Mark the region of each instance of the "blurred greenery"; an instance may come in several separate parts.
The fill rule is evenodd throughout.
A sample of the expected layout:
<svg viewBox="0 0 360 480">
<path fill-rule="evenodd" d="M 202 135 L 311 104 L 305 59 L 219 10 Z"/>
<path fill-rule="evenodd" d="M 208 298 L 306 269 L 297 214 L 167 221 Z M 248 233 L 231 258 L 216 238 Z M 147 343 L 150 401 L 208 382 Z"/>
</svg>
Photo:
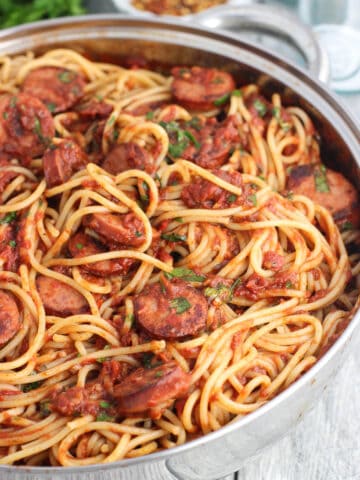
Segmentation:
<svg viewBox="0 0 360 480">
<path fill-rule="evenodd" d="M 76 15 L 86 13 L 82 0 L 0 0 L 0 27 L 10 27 L 18 24 L 31 22 L 47 18 L 53 18 L 61 16 Z"/>
</svg>

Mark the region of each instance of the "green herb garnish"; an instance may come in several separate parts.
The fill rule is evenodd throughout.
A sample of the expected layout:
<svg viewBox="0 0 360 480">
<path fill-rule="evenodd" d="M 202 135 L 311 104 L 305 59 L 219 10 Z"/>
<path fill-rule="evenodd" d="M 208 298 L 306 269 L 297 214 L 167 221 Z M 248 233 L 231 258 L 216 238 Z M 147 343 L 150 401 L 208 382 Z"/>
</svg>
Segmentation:
<svg viewBox="0 0 360 480">
<path fill-rule="evenodd" d="M 228 204 L 234 203 L 237 199 L 237 195 L 233 194 L 230 194 L 227 198 L 226 200 Z"/>
<path fill-rule="evenodd" d="M 84 245 L 81 243 L 76 243 L 76 248 L 80 250 L 82 249 Z"/>
<path fill-rule="evenodd" d="M 146 114 L 146 119 L 148 120 L 152 120 L 154 117 L 154 112 L 152 111 L 148 111 Z"/>
<path fill-rule="evenodd" d="M 58 74 L 58 76 L 59 80 L 63 83 L 71 83 L 74 79 L 76 75 L 74 72 L 70 71 L 63 71 Z"/>
<path fill-rule="evenodd" d="M 163 376 L 164 372 L 160 370 L 154 373 L 156 374 L 154 376 L 157 378 L 159 378 Z"/>
<path fill-rule="evenodd" d="M 175 233 L 171 233 L 167 234 L 168 233 L 162 233 L 161 236 L 162 239 L 172 242 L 177 242 L 186 241 L 186 236 L 184 235 L 180 235 Z"/>
<path fill-rule="evenodd" d="M 287 282 L 286 280 L 285 287 L 288 289 L 294 288 L 294 286 L 292 282 L 288 280 Z"/>
<path fill-rule="evenodd" d="M 329 186 L 327 182 L 326 173 L 326 167 L 322 164 L 319 169 L 315 169 L 314 174 L 315 187 L 318 192 L 325 193 L 329 192 L 330 190 Z"/>
<path fill-rule="evenodd" d="M 109 415 L 105 412 L 101 412 L 97 415 L 96 420 L 96 421 L 100 422 L 104 421 L 105 422 L 112 422 L 116 419 L 114 417 Z"/>
<path fill-rule="evenodd" d="M 40 381 L 36 381 L 25 385 L 23 385 L 22 390 L 25 394 L 26 393 L 35 389 L 39 388 L 41 386 L 41 382 Z"/>
<path fill-rule="evenodd" d="M 342 232 L 354 230 L 354 225 L 349 221 L 345 221 L 341 226 L 341 230 Z"/>
<path fill-rule="evenodd" d="M 152 367 L 152 360 L 154 356 L 152 352 L 145 352 L 142 357 L 142 365 L 147 369 L 151 369 Z"/>
<path fill-rule="evenodd" d="M 10 240 L 9 242 L 9 246 L 12 246 L 10 247 L 15 248 L 17 244 L 18 243 L 14 240 Z"/>
<path fill-rule="evenodd" d="M 0 219 L 0 224 L 9 224 L 17 218 L 17 216 L 16 212 L 10 212 L 6 214 L 4 218 Z"/>
<path fill-rule="evenodd" d="M 253 102 L 253 105 L 256 110 L 261 117 L 263 117 L 265 116 L 267 112 L 267 108 L 266 106 L 261 100 L 257 99 Z"/>
<path fill-rule="evenodd" d="M 190 309 L 191 307 L 191 305 L 188 300 L 184 297 L 177 297 L 170 301 L 170 303 L 171 307 L 175 309 L 177 314 L 181 314 Z"/>
<path fill-rule="evenodd" d="M 225 104 L 229 101 L 230 97 L 230 93 L 228 93 L 224 95 L 215 100 L 214 100 L 213 104 L 216 106 L 221 106 Z"/>
<path fill-rule="evenodd" d="M 256 194 L 252 194 L 248 195 L 247 199 L 254 205 L 252 206 L 257 206 L 257 199 Z"/>
<path fill-rule="evenodd" d="M 100 407 L 106 409 L 110 408 L 111 406 L 111 404 L 109 402 L 105 401 L 100 401 L 99 404 Z"/>
<path fill-rule="evenodd" d="M 46 106 L 51 113 L 54 113 L 56 109 L 56 104 L 52 102 L 48 102 L 50 103 L 46 103 Z"/>
<path fill-rule="evenodd" d="M 186 281 L 193 282 L 202 282 L 206 280 L 206 276 L 196 274 L 193 270 L 183 267 L 176 267 L 169 273 L 165 273 L 166 278 L 170 279 L 173 278 L 181 278 Z"/>
<path fill-rule="evenodd" d="M 280 126 L 284 132 L 287 132 L 291 127 L 290 123 L 286 122 L 282 120 L 280 107 L 273 107 L 272 111 L 272 115 L 276 118 Z"/>
</svg>

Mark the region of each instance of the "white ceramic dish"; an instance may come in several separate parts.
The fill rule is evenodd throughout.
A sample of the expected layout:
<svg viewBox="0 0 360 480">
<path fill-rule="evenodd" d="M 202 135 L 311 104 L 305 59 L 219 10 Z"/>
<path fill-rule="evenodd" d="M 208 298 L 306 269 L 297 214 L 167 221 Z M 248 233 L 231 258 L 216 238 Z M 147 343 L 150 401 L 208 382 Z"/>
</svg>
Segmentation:
<svg viewBox="0 0 360 480">
<path fill-rule="evenodd" d="M 138 16 L 152 18 L 157 17 L 158 15 L 148 11 L 143 11 L 136 8 L 132 5 L 132 0 L 112 0 L 114 6 L 121 12 L 127 13 Z M 215 8 L 221 8 L 222 5 L 218 6 L 214 6 L 195 14 L 185 15 L 181 16 L 165 15 L 161 15 L 161 18 L 165 19 L 169 18 L 182 20 L 187 21 L 196 20 L 197 15 L 199 15 L 205 12 L 209 12 Z M 229 5 L 233 6 L 240 5 L 248 5 L 253 3 L 253 0 L 227 0 L 222 6 Z"/>
</svg>

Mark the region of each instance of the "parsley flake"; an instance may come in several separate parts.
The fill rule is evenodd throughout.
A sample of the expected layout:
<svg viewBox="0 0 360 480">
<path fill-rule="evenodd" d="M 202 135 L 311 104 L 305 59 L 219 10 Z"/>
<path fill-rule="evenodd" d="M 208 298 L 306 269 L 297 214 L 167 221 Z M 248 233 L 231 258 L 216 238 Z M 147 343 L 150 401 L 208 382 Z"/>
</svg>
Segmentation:
<svg viewBox="0 0 360 480">
<path fill-rule="evenodd" d="M 161 238 L 170 242 L 177 242 L 186 241 L 186 237 L 185 235 L 181 235 L 174 233 L 162 233 L 161 236 Z"/>
<path fill-rule="evenodd" d="M 190 309 L 191 307 L 191 305 L 189 301 L 184 297 L 177 297 L 173 299 L 170 302 L 171 307 L 174 308 L 177 314 L 181 314 Z"/>
<path fill-rule="evenodd" d="M 329 186 L 327 182 L 326 172 L 326 168 L 325 165 L 321 165 L 319 169 L 315 169 L 314 174 L 315 187 L 318 192 L 325 193 L 330 192 L 330 190 Z"/>
<path fill-rule="evenodd" d="M 203 275 L 199 275 L 194 272 L 190 269 L 183 267 L 176 267 L 169 273 L 165 273 L 166 278 L 170 279 L 173 278 L 181 278 L 185 280 L 185 281 L 194 282 L 201 282 L 205 281 L 206 277 Z"/>
</svg>

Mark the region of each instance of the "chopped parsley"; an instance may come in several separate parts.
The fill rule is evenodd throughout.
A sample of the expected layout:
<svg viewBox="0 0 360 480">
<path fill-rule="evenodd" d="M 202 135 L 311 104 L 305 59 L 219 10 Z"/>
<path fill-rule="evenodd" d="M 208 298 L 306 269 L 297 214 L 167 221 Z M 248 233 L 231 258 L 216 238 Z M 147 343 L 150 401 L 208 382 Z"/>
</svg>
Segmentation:
<svg viewBox="0 0 360 480">
<path fill-rule="evenodd" d="M 200 143 L 197 141 L 192 133 L 186 130 L 183 130 L 176 121 L 166 122 L 162 121 L 158 124 L 163 127 L 169 135 L 174 135 L 176 138 L 176 143 L 170 143 L 168 151 L 171 156 L 175 158 L 180 157 L 183 152 L 189 145 L 189 141 L 194 144 L 197 149 L 201 147 Z"/>
<path fill-rule="evenodd" d="M 253 103 L 253 105 L 256 110 L 261 117 L 263 117 L 266 115 L 267 111 L 267 107 L 265 103 L 258 99 L 256 99 Z"/>
<path fill-rule="evenodd" d="M 248 195 L 247 199 L 254 205 L 252 206 L 257 206 L 257 199 L 256 194 L 252 194 Z"/>
<path fill-rule="evenodd" d="M 168 233 L 162 233 L 161 236 L 162 239 L 172 242 L 177 242 L 186 241 L 186 236 L 184 235 L 180 235 L 175 233 L 171 233 L 167 234 Z"/>
<path fill-rule="evenodd" d="M 15 96 L 13 96 L 10 101 L 9 104 L 10 107 L 13 108 L 16 106 L 17 101 L 17 97 Z"/>
<path fill-rule="evenodd" d="M 148 194 L 149 188 L 146 182 L 144 180 L 142 183 L 142 187 L 144 191 L 144 193 L 140 194 L 140 198 L 142 202 L 147 203 L 149 200 L 149 196 Z"/>
<path fill-rule="evenodd" d="M 114 129 L 112 135 L 113 141 L 116 141 L 118 139 L 119 135 L 119 130 L 115 129 Z"/>
<path fill-rule="evenodd" d="M 63 71 L 58 74 L 58 79 L 63 83 L 71 83 L 74 79 L 76 75 L 74 72 L 64 70 L 66 71 Z"/>
<path fill-rule="evenodd" d="M 237 197 L 238 196 L 234 194 L 230 194 L 227 198 L 226 200 L 228 204 L 234 203 L 236 201 Z"/>
<path fill-rule="evenodd" d="M 232 96 L 241 97 L 242 97 L 242 94 L 241 90 L 237 89 L 232 91 Z"/>
<path fill-rule="evenodd" d="M 325 165 L 321 165 L 320 168 L 315 169 L 314 174 L 315 187 L 318 192 L 325 193 L 329 192 L 330 190 L 329 186 L 327 182 L 326 173 L 326 169 Z"/>
<path fill-rule="evenodd" d="M 113 115 L 109 118 L 108 123 L 108 125 L 111 126 L 115 123 L 116 117 L 117 116 Z"/>
<path fill-rule="evenodd" d="M 2 115 L 3 117 L 3 119 L 7 120 L 8 116 L 8 114 L 5 110 Z"/>
<path fill-rule="evenodd" d="M 166 272 L 165 275 L 168 279 L 175 278 L 181 278 L 185 280 L 185 281 L 194 282 L 201 282 L 205 281 L 206 277 L 205 276 L 196 274 L 193 270 L 183 267 L 176 267 L 169 273 Z"/>
<path fill-rule="evenodd" d="M 202 123 L 199 117 L 195 116 L 190 120 L 186 122 L 186 125 L 198 131 L 200 131 L 202 126 Z"/>
<path fill-rule="evenodd" d="M 51 113 L 54 113 L 56 109 L 56 104 L 52 102 L 48 102 L 47 104 L 46 102 L 46 106 Z"/>
<path fill-rule="evenodd" d="M 212 81 L 211 83 L 216 84 L 223 84 L 224 82 L 224 81 L 223 77 L 219 76 L 216 76 Z"/>
<path fill-rule="evenodd" d="M 35 117 L 34 124 L 34 131 L 39 138 L 41 139 L 43 137 L 42 132 L 41 125 L 40 121 L 38 117 Z"/>
<path fill-rule="evenodd" d="M 221 106 L 225 104 L 229 101 L 230 97 L 230 93 L 228 93 L 224 95 L 215 100 L 214 100 L 213 104 L 216 106 Z"/>
<path fill-rule="evenodd" d="M 354 230 L 354 225 L 349 221 L 345 221 L 341 226 L 341 230 L 342 232 Z"/>
<path fill-rule="evenodd" d="M 16 212 L 9 212 L 1 219 L 0 220 L 0 224 L 9 224 L 16 219 L 17 215 Z"/>
<path fill-rule="evenodd" d="M 294 288 L 294 286 L 292 282 L 288 280 L 289 281 L 286 281 L 285 287 L 288 289 Z"/>
<path fill-rule="evenodd" d="M 105 401 L 100 401 L 99 404 L 100 407 L 104 409 L 107 409 L 111 407 L 111 404 L 109 402 Z"/>
<path fill-rule="evenodd" d="M 142 233 L 140 231 L 136 231 L 135 234 L 135 236 L 139 238 L 142 237 Z"/>
<path fill-rule="evenodd" d="M 184 221 L 182 217 L 178 217 L 174 218 L 174 222 L 175 221 L 179 223 L 183 223 Z"/>
<path fill-rule="evenodd" d="M 189 301 L 184 297 L 177 297 L 170 301 L 170 304 L 173 309 L 174 308 L 177 314 L 181 314 L 190 309 L 191 307 L 191 305 Z"/>
<path fill-rule="evenodd" d="M 160 370 L 156 372 L 155 373 L 155 377 L 158 378 L 162 377 L 164 374 L 164 372 Z"/>
<path fill-rule="evenodd" d="M 224 293 L 229 293 L 230 291 L 229 287 L 228 287 L 223 284 L 219 284 L 215 287 L 207 287 L 204 291 L 205 296 L 210 297 L 216 297 Z"/>
<path fill-rule="evenodd" d="M 142 365 L 147 369 L 151 369 L 152 367 L 152 360 L 154 356 L 155 355 L 151 352 L 145 352 L 142 357 Z"/>
<path fill-rule="evenodd" d="M 280 126 L 284 132 L 286 132 L 290 130 L 291 126 L 289 122 L 284 122 L 281 116 L 281 112 L 280 107 L 273 107 L 272 112 L 273 117 L 277 120 Z"/>
<path fill-rule="evenodd" d="M 9 246 L 12 246 L 10 247 L 15 248 L 17 244 L 18 243 L 14 240 L 10 240 L 9 242 Z"/>
<path fill-rule="evenodd" d="M 31 383 L 23 385 L 22 390 L 25 394 L 26 393 L 35 389 L 39 388 L 41 386 L 41 382 L 40 381 L 36 381 Z"/>
<path fill-rule="evenodd" d="M 146 114 L 146 119 L 148 120 L 152 120 L 154 117 L 154 112 L 152 111 L 148 111 Z"/>
<path fill-rule="evenodd" d="M 76 243 L 76 248 L 80 250 L 82 249 L 84 245 L 81 243 Z"/>
<path fill-rule="evenodd" d="M 105 422 L 112 422 L 116 419 L 114 417 L 109 415 L 105 412 L 101 412 L 97 415 L 96 420 L 96 421 L 100 422 L 104 421 Z"/>
<path fill-rule="evenodd" d="M 290 200 L 293 200 L 293 195 L 294 197 L 293 191 L 289 190 L 286 195 L 286 198 Z"/>
</svg>

